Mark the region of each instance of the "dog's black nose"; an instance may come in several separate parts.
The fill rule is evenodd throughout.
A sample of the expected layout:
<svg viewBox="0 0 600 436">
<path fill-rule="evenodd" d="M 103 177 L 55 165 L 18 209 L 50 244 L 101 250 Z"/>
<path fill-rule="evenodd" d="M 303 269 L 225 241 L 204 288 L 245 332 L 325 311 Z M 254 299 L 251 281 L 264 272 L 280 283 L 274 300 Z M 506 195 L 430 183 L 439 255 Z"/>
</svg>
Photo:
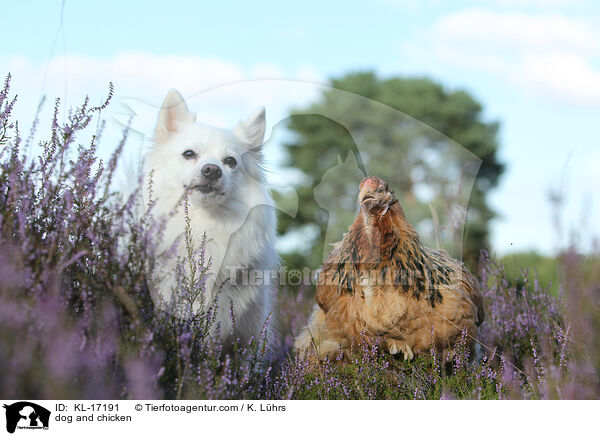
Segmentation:
<svg viewBox="0 0 600 436">
<path fill-rule="evenodd" d="M 213 180 L 217 180 L 222 177 L 222 172 L 221 168 L 217 165 L 213 164 L 207 164 L 203 166 L 201 171 L 204 176 L 208 179 Z"/>
</svg>

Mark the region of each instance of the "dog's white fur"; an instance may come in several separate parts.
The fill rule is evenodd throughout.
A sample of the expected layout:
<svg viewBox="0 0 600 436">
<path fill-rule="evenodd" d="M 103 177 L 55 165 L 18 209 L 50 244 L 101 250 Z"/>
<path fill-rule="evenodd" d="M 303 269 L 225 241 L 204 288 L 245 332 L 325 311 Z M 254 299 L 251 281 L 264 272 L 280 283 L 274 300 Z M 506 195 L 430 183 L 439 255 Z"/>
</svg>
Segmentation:
<svg viewBox="0 0 600 436">
<path fill-rule="evenodd" d="M 274 305 L 274 285 L 268 283 L 244 285 L 230 282 L 231 268 L 246 270 L 275 271 L 280 261 L 274 247 L 276 221 L 272 198 L 266 184 L 262 164 L 263 158 L 261 148 L 265 131 L 265 112 L 262 108 L 231 131 L 197 123 L 178 92 L 172 89 L 166 97 L 159 114 L 152 146 L 143 159 L 145 204 L 155 201 L 152 212 L 155 217 L 165 217 L 175 212 L 168 220 L 159 248 L 159 256 L 166 256 L 176 242 L 175 256 L 169 257 L 164 274 L 155 273 L 150 284 L 151 292 L 158 292 L 166 302 L 170 300 L 176 281 L 175 266 L 177 257 L 186 258 L 186 245 L 183 236 L 185 229 L 185 215 L 183 207 L 174 208 L 187 189 L 194 250 L 198 249 L 204 232 L 207 236 L 206 257 L 210 259 L 211 265 L 206 286 L 206 304 L 211 303 L 219 290 L 219 308 L 216 319 L 220 325 L 222 337 L 227 337 L 233 328 L 228 308 L 232 301 L 238 330 L 242 340 L 258 337 L 267 317 L 272 313 Z M 205 193 L 188 189 L 201 183 L 201 171 L 205 164 L 217 165 L 222 171 L 218 192 Z M 232 169 L 225 163 L 226 157 L 233 157 L 237 163 Z M 191 149 L 196 157 L 185 159 L 182 154 Z"/>
</svg>

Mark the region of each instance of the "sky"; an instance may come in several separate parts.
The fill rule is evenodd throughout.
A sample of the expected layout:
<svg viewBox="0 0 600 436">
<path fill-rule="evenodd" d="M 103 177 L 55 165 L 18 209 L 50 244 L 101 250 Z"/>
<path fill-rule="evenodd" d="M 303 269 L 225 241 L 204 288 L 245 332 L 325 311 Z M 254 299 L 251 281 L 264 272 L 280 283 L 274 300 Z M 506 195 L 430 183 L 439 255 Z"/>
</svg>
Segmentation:
<svg viewBox="0 0 600 436">
<path fill-rule="evenodd" d="M 492 222 L 492 244 L 497 254 L 533 250 L 551 255 L 577 237 L 582 248 L 589 248 L 593 237 L 600 235 L 600 138 L 597 132 L 600 116 L 600 4 L 591 0 L 505 0 L 449 1 L 438 0 L 304 1 L 207 2 L 172 0 L 168 2 L 128 1 L 27 0 L 2 2 L 4 41 L 0 56 L 0 75 L 13 74 L 13 91 L 20 95 L 15 114 L 24 130 L 30 125 L 41 97 L 65 99 L 67 107 L 78 103 L 88 93 L 93 103 L 101 101 L 110 80 L 117 89 L 107 138 L 116 133 L 120 114 L 127 113 L 125 106 L 136 108 L 138 129 L 144 132 L 155 119 L 155 111 L 170 88 L 178 88 L 201 120 L 224 127 L 252 113 L 253 108 L 265 106 L 271 128 L 292 108 L 311 102 L 330 77 L 353 71 L 373 70 L 381 76 L 428 76 L 449 89 L 467 89 L 483 106 L 485 121 L 500 121 L 500 158 L 508 167 L 489 200 L 499 217 Z M 556 211 L 549 200 L 550 191 L 562 194 L 563 206 Z M 271 160 L 276 169 L 281 158 L 280 150 L 273 146 Z M 266 86 L 262 79 L 280 79 L 279 84 Z M 316 86 L 292 86 L 295 80 Z"/>
</svg>

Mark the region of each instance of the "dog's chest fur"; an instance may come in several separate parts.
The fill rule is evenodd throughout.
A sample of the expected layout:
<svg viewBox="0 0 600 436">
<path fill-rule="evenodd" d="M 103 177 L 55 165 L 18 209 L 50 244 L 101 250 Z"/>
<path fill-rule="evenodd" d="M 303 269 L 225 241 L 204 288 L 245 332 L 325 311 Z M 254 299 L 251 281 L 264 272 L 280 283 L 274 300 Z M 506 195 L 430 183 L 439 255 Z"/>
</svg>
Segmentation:
<svg viewBox="0 0 600 436">
<path fill-rule="evenodd" d="M 274 285 L 268 282 L 278 266 L 278 256 L 274 248 L 276 219 L 272 201 L 267 190 L 255 181 L 241 188 L 237 199 L 226 205 L 215 207 L 206 207 L 190 202 L 188 211 L 195 255 L 199 254 L 204 233 L 206 234 L 205 257 L 210 266 L 205 288 L 207 305 L 212 303 L 217 296 L 219 308 L 216 321 L 220 324 L 222 337 L 227 337 L 232 329 L 230 306 L 232 302 L 239 333 L 244 340 L 258 335 L 263 324 L 273 309 L 274 301 Z M 184 238 L 185 224 L 185 213 L 181 209 L 167 221 L 163 238 L 159 247 L 159 257 L 165 256 L 164 272 L 156 287 L 167 302 L 171 295 L 171 287 L 178 281 L 174 274 L 178 260 L 186 259 L 187 249 Z M 166 216 L 174 205 L 172 201 L 157 199 L 155 214 Z M 258 282 L 249 281 L 248 271 L 260 271 Z M 240 281 L 239 273 L 246 274 Z M 184 272 L 188 272 L 183 261 Z M 260 277 L 268 277 L 265 282 Z"/>
</svg>

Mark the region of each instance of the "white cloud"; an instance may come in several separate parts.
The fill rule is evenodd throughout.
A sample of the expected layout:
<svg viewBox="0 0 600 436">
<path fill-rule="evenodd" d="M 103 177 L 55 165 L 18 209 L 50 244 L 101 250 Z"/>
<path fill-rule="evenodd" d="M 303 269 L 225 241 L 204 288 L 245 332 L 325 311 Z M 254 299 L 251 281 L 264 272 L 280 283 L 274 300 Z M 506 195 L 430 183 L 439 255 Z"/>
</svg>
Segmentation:
<svg viewBox="0 0 600 436">
<path fill-rule="evenodd" d="M 106 160 L 121 138 L 124 118 L 119 115 L 129 113 L 127 108 L 135 110 L 132 128 L 143 135 L 130 134 L 125 151 L 125 161 L 132 165 L 139 158 L 143 145 L 152 134 L 159 108 L 166 93 L 172 88 L 178 89 L 186 99 L 190 109 L 198 114 L 198 120 L 213 125 L 230 128 L 262 105 L 266 108 L 268 134 L 279 121 L 287 117 L 290 107 L 302 106 L 312 100 L 322 89 L 317 82 L 324 82 L 312 68 L 304 67 L 288 75 L 284 70 L 273 64 L 257 64 L 245 68 L 235 63 L 220 59 L 191 56 L 161 56 L 145 53 L 121 53 L 107 59 L 73 55 L 56 57 L 47 62 L 34 62 L 22 56 L 0 59 L 0 74 L 12 73 L 12 92 L 19 95 L 12 120 L 19 120 L 20 130 L 26 137 L 42 94 L 47 95 L 49 100 L 40 116 L 39 138 L 47 132 L 54 99 L 60 97 L 63 101 L 62 108 L 79 105 L 87 94 L 93 104 L 99 104 L 106 95 L 109 81 L 115 84 L 115 96 L 104 116 L 107 122 L 101 141 L 100 157 Z M 283 157 L 277 141 L 267 144 L 267 165 L 274 170 Z M 279 183 L 286 178 L 274 171 L 270 178 Z"/>
<path fill-rule="evenodd" d="M 45 63 L 32 61 L 23 57 L 0 58 L 0 71 L 11 72 L 13 76 L 13 91 L 20 95 L 15 114 L 28 127 L 43 93 L 51 99 L 58 97 L 67 102 L 63 106 L 78 105 L 87 94 L 93 103 L 99 103 L 106 94 L 109 82 L 113 82 L 116 90 L 111 111 L 119 111 L 119 101 L 125 98 L 135 100 L 153 108 L 158 108 L 169 89 L 176 88 L 188 99 L 191 108 L 200 112 L 199 119 L 216 125 L 229 126 L 246 116 L 259 106 L 266 106 L 268 115 L 279 117 L 291 105 L 300 105 L 314 98 L 314 94 L 287 89 L 283 86 L 235 86 L 245 81 L 263 79 L 286 79 L 319 82 L 319 77 L 312 69 L 305 67 L 288 75 L 285 71 L 273 64 L 258 64 L 245 68 L 235 63 L 220 59 L 170 55 L 164 56 L 136 52 L 130 53 L 121 53 L 107 59 L 76 55 L 58 56 Z"/>
<path fill-rule="evenodd" d="M 437 23 L 434 30 L 436 38 L 440 40 L 449 40 L 456 43 L 460 42 L 467 43 L 471 46 L 483 47 L 490 51 L 495 49 L 549 51 L 573 51 L 584 54 L 598 54 L 600 50 L 600 43 L 598 32 L 590 23 L 557 15 L 551 15 L 531 14 L 519 12 L 497 12 L 481 9 L 467 9 L 446 15 Z"/>
<path fill-rule="evenodd" d="M 535 93 L 557 100 L 567 99 L 573 103 L 581 105 L 600 105 L 600 71 L 593 68 L 584 57 L 569 53 L 554 53 L 546 55 L 532 55 L 525 58 L 519 71 L 514 74 L 513 80 Z"/>
<path fill-rule="evenodd" d="M 497 12 L 481 9 L 467 9 L 445 15 L 435 24 L 432 34 L 433 53 L 443 61 L 462 68 L 480 70 L 500 76 L 536 95 L 571 104 L 600 106 L 600 71 L 594 64 L 600 57 L 600 33 L 589 21 L 550 14 L 536 14 L 517 12 Z"/>
<path fill-rule="evenodd" d="M 538 8 L 559 8 L 570 7 L 590 2 L 587 0 L 478 0 L 477 3 L 491 6 L 511 8 L 515 9 Z M 379 0 L 380 3 L 400 7 L 406 10 L 413 11 L 421 10 L 434 7 L 439 7 L 449 3 L 449 0 L 422 0 L 418 2 L 411 0 Z"/>
<path fill-rule="evenodd" d="M 517 7 L 522 7 L 533 6 L 537 7 L 560 6 L 571 6 L 575 4 L 579 4 L 587 2 L 589 0 L 487 0 L 487 3 L 491 3 L 499 5 Z"/>
<path fill-rule="evenodd" d="M 305 68 L 289 76 L 280 68 L 271 64 L 258 64 L 246 69 L 232 62 L 214 58 L 203 58 L 191 56 L 161 56 L 144 53 L 121 53 L 109 59 L 101 59 L 85 56 L 71 55 L 55 57 L 47 63 L 35 63 L 23 57 L 12 57 L 4 60 L 0 59 L 0 69 L 11 72 L 16 84 L 22 84 L 27 86 L 15 86 L 21 92 L 31 95 L 39 94 L 41 89 L 48 96 L 63 96 L 66 87 L 68 101 L 76 102 L 83 94 L 100 95 L 104 94 L 109 81 L 115 84 L 117 95 L 143 99 L 150 102 L 165 95 L 170 88 L 177 88 L 184 96 L 194 95 L 216 87 L 245 80 L 282 78 L 306 80 L 315 79 L 316 75 L 310 70 Z"/>
</svg>

